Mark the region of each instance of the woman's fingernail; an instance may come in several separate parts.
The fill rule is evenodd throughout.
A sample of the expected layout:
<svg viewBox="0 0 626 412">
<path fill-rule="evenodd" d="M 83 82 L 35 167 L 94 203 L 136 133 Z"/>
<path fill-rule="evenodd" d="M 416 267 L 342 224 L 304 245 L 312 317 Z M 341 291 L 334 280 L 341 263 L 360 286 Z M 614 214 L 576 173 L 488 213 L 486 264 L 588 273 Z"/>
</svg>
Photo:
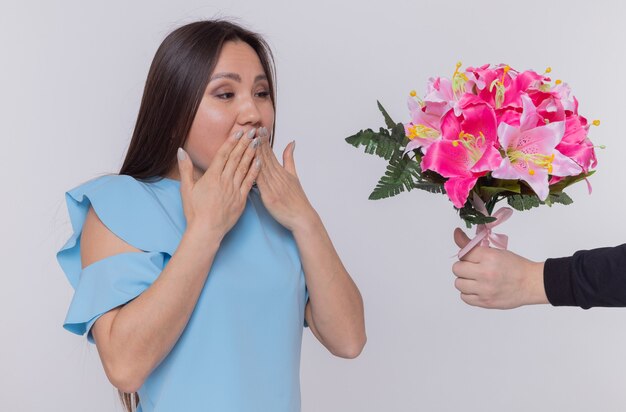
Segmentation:
<svg viewBox="0 0 626 412">
<path fill-rule="evenodd" d="M 253 141 L 252 146 L 252 148 L 256 149 L 259 145 L 260 144 L 260 140 L 259 138 L 255 138 Z"/>
<path fill-rule="evenodd" d="M 250 139 L 252 139 L 254 136 L 256 132 L 256 129 L 252 128 L 254 129 L 252 129 L 247 133 L 247 137 Z"/>
<path fill-rule="evenodd" d="M 243 135 L 243 130 L 238 130 L 240 131 L 237 131 L 234 137 L 236 138 L 234 139 L 240 139 Z"/>
<path fill-rule="evenodd" d="M 258 156 L 255 161 L 255 166 L 258 170 L 261 166 L 261 160 Z"/>
<path fill-rule="evenodd" d="M 183 148 L 179 147 L 177 153 L 177 157 L 179 161 L 185 160 L 186 156 L 186 153 Z"/>
<path fill-rule="evenodd" d="M 268 131 L 267 128 L 263 127 L 262 126 L 259 130 L 259 134 L 261 137 L 265 137 L 268 135 Z"/>
<path fill-rule="evenodd" d="M 294 139 L 292 142 L 293 146 L 292 147 L 292 152 L 295 151 L 296 142 Z"/>
</svg>

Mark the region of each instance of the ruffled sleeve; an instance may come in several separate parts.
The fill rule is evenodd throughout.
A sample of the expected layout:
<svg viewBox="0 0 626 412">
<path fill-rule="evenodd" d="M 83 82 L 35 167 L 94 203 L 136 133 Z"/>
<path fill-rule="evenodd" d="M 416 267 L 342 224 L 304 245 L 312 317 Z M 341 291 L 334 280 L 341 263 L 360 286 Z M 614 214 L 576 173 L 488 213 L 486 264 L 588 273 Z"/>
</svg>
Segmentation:
<svg viewBox="0 0 626 412">
<path fill-rule="evenodd" d="M 56 256 L 58 261 L 75 291 L 63 326 L 66 330 L 81 335 L 87 333 L 88 342 L 94 343 L 90 329 L 94 322 L 103 314 L 137 297 L 155 281 L 173 254 L 181 238 L 181 230 L 174 222 L 149 185 L 124 175 L 107 175 L 92 180 L 65 193 L 73 233 Z M 80 240 L 83 226 L 90 205 L 108 229 L 123 240 L 142 251 L 123 253 L 108 257 L 82 268 L 80 253 Z"/>
</svg>

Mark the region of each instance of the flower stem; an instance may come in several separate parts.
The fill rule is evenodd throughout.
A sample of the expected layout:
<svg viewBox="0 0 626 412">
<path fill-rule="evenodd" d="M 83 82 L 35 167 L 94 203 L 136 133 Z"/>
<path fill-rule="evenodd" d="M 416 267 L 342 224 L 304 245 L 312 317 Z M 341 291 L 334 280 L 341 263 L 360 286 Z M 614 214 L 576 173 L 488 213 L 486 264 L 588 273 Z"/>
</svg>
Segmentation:
<svg viewBox="0 0 626 412">
<path fill-rule="evenodd" d="M 491 215 L 492 215 L 496 204 L 501 200 L 504 199 L 500 197 L 496 195 L 497 196 L 494 196 L 487 202 L 485 206 L 490 216 Z"/>
</svg>

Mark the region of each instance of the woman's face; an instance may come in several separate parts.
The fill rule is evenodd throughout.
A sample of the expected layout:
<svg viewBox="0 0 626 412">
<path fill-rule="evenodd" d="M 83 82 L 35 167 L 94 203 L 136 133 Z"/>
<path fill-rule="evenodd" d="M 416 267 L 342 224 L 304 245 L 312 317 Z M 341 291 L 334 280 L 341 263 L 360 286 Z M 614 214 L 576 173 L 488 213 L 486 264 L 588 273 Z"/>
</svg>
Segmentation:
<svg viewBox="0 0 626 412">
<path fill-rule="evenodd" d="M 240 130 L 244 130 L 244 136 L 252 128 L 264 127 L 271 131 L 273 126 L 274 110 L 267 78 L 257 54 L 248 44 L 242 41 L 229 41 L 224 44 L 194 119 L 184 147 L 194 164 L 197 172 L 203 173 L 208 167 L 217 151 L 227 137 Z"/>
</svg>

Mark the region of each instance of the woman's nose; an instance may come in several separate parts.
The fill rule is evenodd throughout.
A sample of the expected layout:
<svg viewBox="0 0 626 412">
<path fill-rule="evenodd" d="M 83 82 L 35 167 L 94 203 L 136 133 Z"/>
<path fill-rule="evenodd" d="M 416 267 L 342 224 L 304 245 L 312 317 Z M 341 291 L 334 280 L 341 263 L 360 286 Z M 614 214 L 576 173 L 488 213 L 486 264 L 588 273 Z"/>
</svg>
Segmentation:
<svg viewBox="0 0 626 412">
<path fill-rule="evenodd" d="M 243 100 L 239 109 L 239 123 L 244 124 L 256 124 L 260 123 L 261 119 L 261 114 L 259 109 L 252 96 Z"/>
</svg>

